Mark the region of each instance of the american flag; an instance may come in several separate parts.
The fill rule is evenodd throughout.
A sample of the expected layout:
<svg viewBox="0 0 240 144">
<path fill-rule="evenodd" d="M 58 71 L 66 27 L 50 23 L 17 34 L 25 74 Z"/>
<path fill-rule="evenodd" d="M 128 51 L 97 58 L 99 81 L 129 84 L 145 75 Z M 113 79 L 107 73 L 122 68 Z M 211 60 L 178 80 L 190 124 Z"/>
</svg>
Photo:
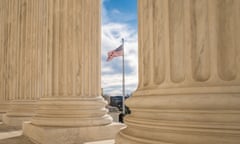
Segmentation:
<svg viewBox="0 0 240 144">
<path fill-rule="evenodd" d="M 123 44 L 121 45 L 117 48 L 114 50 L 108 52 L 108 56 L 107 61 L 111 61 L 114 57 L 122 56 L 123 54 Z"/>
</svg>

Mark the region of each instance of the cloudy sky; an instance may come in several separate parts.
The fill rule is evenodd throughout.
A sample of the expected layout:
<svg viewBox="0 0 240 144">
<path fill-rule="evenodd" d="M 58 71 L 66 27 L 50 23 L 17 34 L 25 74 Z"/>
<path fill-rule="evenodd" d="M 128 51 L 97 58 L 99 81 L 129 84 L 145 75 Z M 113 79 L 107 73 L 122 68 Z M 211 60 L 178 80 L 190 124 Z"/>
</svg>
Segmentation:
<svg viewBox="0 0 240 144">
<path fill-rule="evenodd" d="M 111 62 L 106 62 L 107 56 L 107 52 L 113 50 L 121 45 L 121 39 L 124 38 L 125 40 L 124 47 L 125 45 L 125 77 L 126 93 L 131 93 L 136 89 L 138 81 L 138 61 L 137 57 L 138 53 L 137 36 L 137 0 L 102 0 L 102 86 L 104 94 L 113 95 L 122 95 L 122 57 L 115 57 Z"/>
</svg>

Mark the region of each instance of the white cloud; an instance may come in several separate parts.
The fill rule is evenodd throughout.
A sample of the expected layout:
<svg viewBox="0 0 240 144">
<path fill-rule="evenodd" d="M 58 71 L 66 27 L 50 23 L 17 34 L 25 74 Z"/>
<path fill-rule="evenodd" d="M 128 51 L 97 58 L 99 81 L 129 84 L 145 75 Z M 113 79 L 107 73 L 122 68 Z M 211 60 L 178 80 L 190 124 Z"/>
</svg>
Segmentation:
<svg viewBox="0 0 240 144">
<path fill-rule="evenodd" d="M 131 28 L 130 24 L 124 23 L 125 22 L 121 23 L 112 22 L 110 18 L 108 17 L 107 12 L 108 12 L 103 5 L 102 11 L 104 12 L 102 16 L 103 17 L 102 30 L 102 89 L 103 87 L 105 93 L 111 95 L 121 95 L 122 93 L 122 80 L 121 57 L 114 58 L 111 62 L 106 62 L 107 54 L 107 52 L 116 48 L 121 44 L 121 39 L 124 38 L 125 40 L 124 46 L 125 54 L 125 64 L 126 72 L 125 70 L 126 76 L 125 74 L 126 93 L 129 93 L 135 90 L 137 86 L 138 80 L 138 54 L 137 33 L 136 28 Z M 115 8 L 115 12 L 120 13 L 122 12 L 116 10 Z"/>
<path fill-rule="evenodd" d="M 112 14 L 121 14 L 121 13 L 118 9 L 114 9 L 110 12 L 112 12 Z"/>
<path fill-rule="evenodd" d="M 104 73 L 109 73 L 112 72 L 110 73 L 114 72 L 112 68 L 112 67 L 103 66 L 101 70 L 103 74 Z"/>
</svg>

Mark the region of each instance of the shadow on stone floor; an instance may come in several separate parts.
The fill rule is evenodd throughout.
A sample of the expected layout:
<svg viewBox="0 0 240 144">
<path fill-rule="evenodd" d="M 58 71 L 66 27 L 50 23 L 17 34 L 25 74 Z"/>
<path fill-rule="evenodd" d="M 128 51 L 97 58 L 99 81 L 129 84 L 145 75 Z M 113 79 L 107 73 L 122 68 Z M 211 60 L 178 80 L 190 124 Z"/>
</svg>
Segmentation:
<svg viewBox="0 0 240 144">
<path fill-rule="evenodd" d="M 0 133 L 3 132 L 9 132 L 18 130 L 22 130 L 21 129 L 20 127 L 16 127 L 8 126 L 4 124 L 3 125 L 0 121 Z"/>
<path fill-rule="evenodd" d="M 18 136 L 20 137 L 16 137 L 7 139 L 0 140 L 0 144 L 36 144 L 32 142 L 26 137 L 24 136 Z"/>
<path fill-rule="evenodd" d="M 30 141 L 27 137 L 23 136 L 12 137 L 12 138 L 1 139 L 2 137 L 6 137 L 6 135 L 10 135 L 8 136 L 12 135 L 14 136 L 14 134 L 16 131 L 17 133 L 22 130 L 21 129 L 20 127 L 16 127 L 8 126 L 2 123 L 2 121 L 0 121 L 0 144 L 34 144 L 34 143 Z M 2 136 L 3 135 L 5 136 Z"/>
</svg>

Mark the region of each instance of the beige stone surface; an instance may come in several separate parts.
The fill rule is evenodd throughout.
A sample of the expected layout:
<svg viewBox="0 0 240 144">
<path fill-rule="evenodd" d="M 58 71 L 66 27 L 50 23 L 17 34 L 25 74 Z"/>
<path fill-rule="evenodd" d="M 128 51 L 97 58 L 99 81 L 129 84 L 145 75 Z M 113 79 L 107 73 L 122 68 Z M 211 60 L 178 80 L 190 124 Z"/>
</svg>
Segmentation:
<svg viewBox="0 0 240 144">
<path fill-rule="evenodd" d="M 138 0 L 139 29 L 139 86 L 133 97 L 127 100 L 127 104 L 133 113 L 124 120 L 129 127 L 120 131 L 116 139 L 117 144 L 168 144 L 172 143 L 191 144 L 239 144 L 240 139 L 240 24 L 240 0 Z M 100 31 L 100 1 L 94 0 L 59 0 L 55 1 L 49 0 L 0 0 L 0 104 L 0 113 L 6 112 L 5 122 L 9 124 L 20 125 L 24 118 L 34 116 L 31 123 L 24 124 L 24 134 L 33 140 L 43 144 L 71 144 L 103 139 L 111 139 L 123 125 L 118 124 L 114 125 L 105 108 L 106 103 L 100 96 Z M 32 143 L 24 136 L 9 139 L 1 140 L 0 143 Z M 36 111 L 34 104 L 41 96 Z M 9 109 L 5 106 L 10 102 Z"/>
<path fill-rule="evenodd" d="M 0 144 L 36 144 L 33 142 L 28 138 L 26 136 L 22 135 L 22 130 L 18 128 L 9 126 L 8 125 L 4 125 L 4 124 L 0 122 Z M 103 140 L 99 141 L 94 141 L 83 143 L 86 144 L 114 144 L 114 140 Z M 75 144 L 81 144 L 81 142 L 75 142 Z"/>
<path fill-rule="evenodd" d="M 7 39 L 5 35 L 6 35 L 7 31 L 7 25 L 6 27 L 7 20 L 6 22 L 7 16 L 7 8 L 5 7 L 6 1 L 0 1 L 0 7 L 1 11 L 0 18 L 1 19 L 0 24 L 0 81 L 0 116 L 3 112 L 4 114 L 7 110 L 8 106 L 9 97 L 7 89 L 7 75 L 8 77 L 7 68 L 7 58 L 6 54 L 7 50 L 6 41 Z M 1 121 L 1 116 L 0 119 Z"/>
<path fill-rule="evenodd" d="M 101 23 L 100 18 L 100 1 L 90 0 L 75 0 L 69 1 L 63 0 L 55 1 L 41 0 L 29 1 L 21 0 L 17 1 L 1 0 L 0 2 L 1 12 L 0 16 L 1 20 L 0 31 L 0 36 L 1 54 L 0 65 L 1 69 L 0 74 L 1 78 L 0 103 L 10 101 L 9 108 L 3 119 L 3 123 L 14 126 L 21 126 L 23 121 L 32 119 L 32 123 L 35 130 L 33 133 L 26 133 L 29 137 L 33 137 L 38 131 L 38 129 L 43 129 L 48 133 L 48 129 L 44 129 L 46 127 L 52 127 L 50 131 L 61 128 L 61 133 L 65 135 L 72 132 L 75 137 L 76 130 L 71 129 L 75 127 L 82 129 L 89 129 L 97 133 L 101 136 L 101 130 L 115 133 L 124 125 L 118 124 L 112 125 L 112 118 L 107 114 L 106 103 L 100 95 L 100 34 L 101 30 L 100 27 Z M 42 97 L 38 104 L 37 112 L 35 102 Z M 113 138 L 113 135 L 108 134 L 112 137 L 103 137 L 103 139 L 108 138 Z M 56 139 L 59 137 L 54 137 L 51 139 Z M 80 139 L 85 137 L 78 136 Z"/>
<path fill-rule="evenodd" d="M 83 143 L 86 144 L 114 144 L 115 143 L 114 140 L 105 140 L 101 141 L 89 142 Z"/>
<path fill-rule="evenodd" d="M 25 121 L 30 121 L 35 114 L 36 108 L 36 100 L 14 100 L 9 103 L 9 109 L 6 114 L 3 115 L 2 119 L 4 123 L 10 126 L 22 127 L 22 123 Z"/>
<path fill-rule="evenodd" d="M 109 112 L 108 114 L 112 117 L 114 122 L 119 122 L 119 116 L 120 112 Z"/>
<path fill-rule="evenodd" d="M 20 136 L 12 138 L 1 140 L 0 139 L 0 144 L 35 144 L 34 142 L 30 141 L 27 137 L 23 136 Z M 103 140 L 101 141 L 87 142 L 83 144 L 114 144 L 114 140 Z M 74 143 L 77 144 L 82 144 L 80 143 Z"/>
<path fill-rule="evenodd" d="M 22 130 L 19 130 L 17 131 L 3 132 L 0 133 L 0 144 L 1 142 L 1 141 L 5 139 L 17 137 L 22 135 Z"/>
<path fill-rule="evenodd" d="M 16 136 L 18 137 L 14 137 L 6 139 L 0 140 L 0 144 L 36 144 L 30 140 L 30 139 L 25 136 Z M 114 140 L 103 140 L 99 141 L 97 141 L 82 143 L 85 144 L 114 144 Z M 74 143 L 77 144 L 82 144 L 80 143 Z M 12 136 L 12 132 L 10 135 Z"/>
<path fill-rule="evenodd" d="M 7 111 L 9 107 L 9 103 L 8 102 L 4 100 L 0 100 L 0 113 L 2 113 L 2 114 L 7 112 Z"/>
<path fill-rule="evenodd" d="M 111 123 L 112 122 L 112 118 L 108 115 L 107 116 L 107 111 L 105 108 L 106 103 L 105 102 L 102 97 L 91 98 L 75 97 L 50 97 L 48 98 L 41 98 L 41 99 L 38 103 L 38 107 L 37 114 L 33 117 L 32 122 L 34 125 L 45 126 L 61 126 L 59 127 L 66 126 L 91 126 L 106 125 Z"/>
<path fill-rule="evenodd" d="M 83 142 L 92 140 L 109 139 L 113 139 L 116 133 L 124 125 L 118 124 L 112 125 L 112 118 L 107 114 L 106 103 L 101 96 L 100 75 L 100 62 L 101 58 L 100 53 L 100 34 L 101 30 L 100 1 L 92 0 L 73 0 L 69 1 L 63 0 L 55 1 L 41 0 L 43 1 L 38 1 L 34 4 L 43 6 L 42 8 L 41 15 L 45 16 L 43 20 L 45 25 L 43 31 L 47 30 L 45 34 L 46 46 L 42 49 L 43 55 L 42 59 L 43 71 L 43 95 L 38 103 L 38 108 L 35 115 L 32 119 L 31 124 L 24 125 L 24 134 L 39 143 L 47 144 L 60 143 L 70 143 Z"/>
<path fill-rule="evenodd" d="M 118 123 L 114 123 L 107 125 L 92 126 L 82 127 L 76 127 L 78 126 L 72 127 L 55 127 L 37 126 L 30 123 L 24 123 L 24 127 L 23 132 L 24 130 L 24 135 L 28 137 L 33 141 L 35 141 L 42 144 L 76 144 L 74 143 L 80 144 L 84 144 L 87 142 L 91 142 L 96 141 L 113 139 L 119 130 L 124 127 L 123 123 L 122 125 Z"/>
<path fill-rule="evenodd" d="M 28 137 L 22 136 L 16 136 L 18 137 L 14 137 L 6 139 L 0 140 L 0 144 L 36 144 L 27 138 Z"/>
<path fill-rule="evenodd" d="M 236 144 L 240 143 L 240 62 L 240 21 L 239 17 L 240 13 L 240 0 L 234 0 L 228 1 L 226 0 L 138 0 L 139 30 L 139 86 L 133 97 L 127 100 L 127 105 L 130 107 L 132 114 L 124 119 L 128 127 L 119 133 L 116 139 L 116 144 L 168 144 L 172 143 L 185 144 Z"/>
<path fill-rule="evenodd" d="M 17 131 L 21 129 L 20 127 L 16 127 L 10 126 L 7 125 L 2 123 L 1 121 L 0 124 L 0 133 L 7 132 Z"/>
<path fill-rule="evenodd" d="M 22 135 L 22 130 L 18 127 L 14 127 L 6 125 L 1 122 L 0 123 L 0 144 L 10 144 L 3 140 L 6 139 L 16 137 Z"/>
<path fill-rule="evenodd" d="M 22 127 L 22 122 L 31 120 L 33 115 L 35 115 L 36 105 L 36 101 L 27 100 L 21 100 L 15 101 L 16 100 L 9 102 L 9 107 L 7 111 L 7 112 L 2 115 L 2 121 L 6 124 L 10 126 Z"/>
<path fill-rule="evenodd" d="M 34 105 L 35 101 L 39 99 L 42 94 L 43 88 L 41 87 L 42 81 L 42 67 L 41 62 L 42 54 L 41 50 L 43 49 L 44 45 L 44 29 L 43 25 L 44 19 L 43 15 L 41 15 L 41 10 L 44 8 L 35 1 L 25 1 L 21 0 L 17 1 L 2 0 L 0 1 L 1 9 L 1 16 L 0 14 L 1 22 L 0 27 L 1 43 L 0 41 L 1 49 L 1 58 L 0 62 L 1 68 L 1 80 L 3 79 L 0 84 L 0 103 L 5 102 L 9 102 L 9 110 L 7 110 L 6 119 L 6 124 L 14 125 L 17 124 L 22 125 L 21 121 L 27 117 L 31 118 L 34 114 L 35 107 Z M 0 112 L 2 108 L 0 105 Z"/>
<path fill-rule="evenodd" d="M 22 127 L 23 126 L 23 122 L 27 121 L 31 121 L 32 118 L 28 116 L 24 117 L 25 116 L 17 117 L 13 116 L 15 117 L 7 116 L 5 113 L 2 117 L 2 122 L 3 120 L 4 124 L 15 127 Z"/>
<path fill-rule="evenodd" d="M 110 124 L 112 121 L 105 108 L 106 103 L 100 96 L 101 92 L 100 87 L 100 18 L 100 1 L 91 0 L 85 1 L 77 1 L 79 0 L 68 1 L 62 0 L 54 2 L 55 1 L 38 1 L 37 5 L 44 5 L 42 13 L 46 16 L 46 30 L 48 30 L 46 37 L 46 46 L 43 50 L 44 80 L 44 88 L 43 96 L 38 104 L 39 107 L 36 115 L 33 119 L 32 123 L 36 125 L 53 126 L 93 126 Z"/>
</svg>

